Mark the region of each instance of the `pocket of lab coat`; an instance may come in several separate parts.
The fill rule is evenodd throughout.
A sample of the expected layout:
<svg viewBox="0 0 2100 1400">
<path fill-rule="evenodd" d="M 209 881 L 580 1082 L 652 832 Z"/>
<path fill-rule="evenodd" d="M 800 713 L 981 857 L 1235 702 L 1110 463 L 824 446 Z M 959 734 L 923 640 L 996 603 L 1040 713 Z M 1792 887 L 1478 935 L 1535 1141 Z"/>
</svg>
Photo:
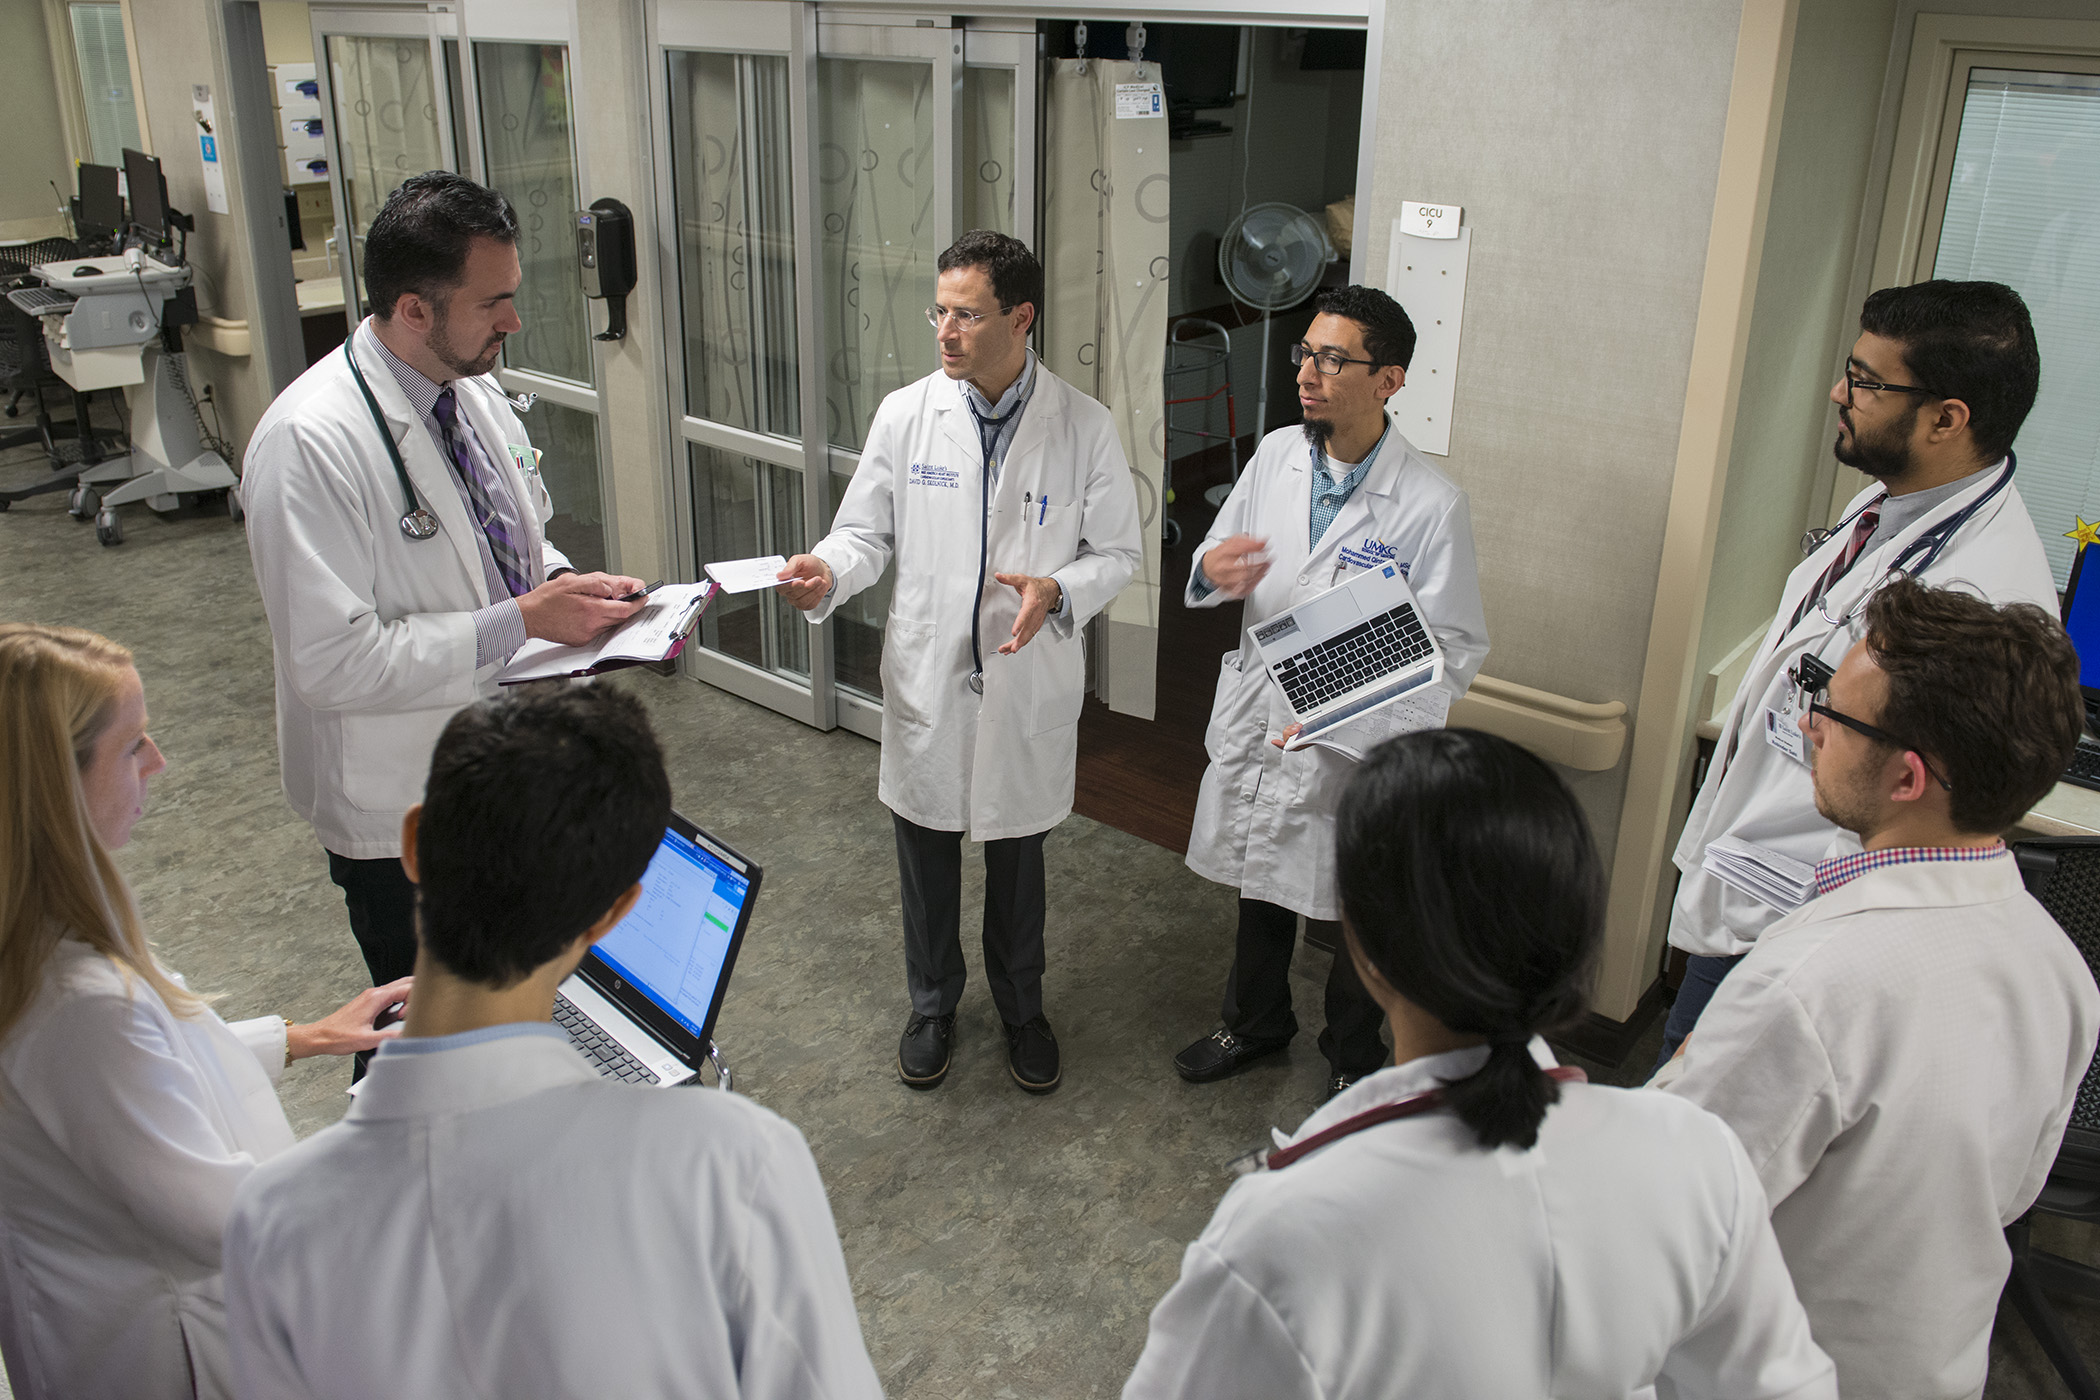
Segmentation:
<svg viewBox="0 0 2100 1400">
<path fill-rule="evenodd" d="M 1035 515 L 1026 522 L 1028 574 L 1044 578 L 1074 559 L 1078 551 L 1081 508 L 1074 504 L 1039 506 Z"/>
<path fill-rule="evenodd" d="M 923 728 L 931 727 L 942 681 L 936 645 L 937 629 L 933 623 L 902 619 L 893 614 L 886 620 L 880 669 L 885 713 L 904 723 Z"/>
<path fill-rule="evenodd" d="M 419 800 L 437 739 L 458 706 L 448 706 L 408 711 L 346 711 L 341 713 L 342 765 L 341 792 L 355 809 L 368 812 L 400 812 Z"/>
<path fill-rule="evenodd" d="M 1032 664 L 1029 735 L 1034 736 L 1076 724 L 1084 704 L 1084 662 L 1082 634 L 1077 633 L 1070 639 L 1061 639 L 1047 626 L 1019 654 Z"/>
<path fill-rule="evenodd" d="M 1221 657 L 1218 684 L 1204 742 L 1207 755 L 1213 763 L 1225 763 L 1230 744 L 1230 737 L 1242 689 L 1242 659 L 1240 651 L 1231 651 Z"/>
</svg>

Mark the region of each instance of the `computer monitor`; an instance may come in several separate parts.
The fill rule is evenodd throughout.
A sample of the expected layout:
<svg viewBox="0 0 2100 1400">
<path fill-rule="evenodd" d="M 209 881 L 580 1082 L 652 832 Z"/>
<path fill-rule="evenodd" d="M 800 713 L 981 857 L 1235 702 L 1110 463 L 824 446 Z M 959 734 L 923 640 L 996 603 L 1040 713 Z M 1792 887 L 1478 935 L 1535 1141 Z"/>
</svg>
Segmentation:
<svg viewBox="0 0 2100 1400">
<path fill-rule="evenodd" d="M 119 189 L 119 173 L 116 168 L 82 162 L 77 166 L 77 180 L 79 209 L 76 217 L 77 235 L 85 239 L 106 238 L 123 224 L 123 209 Z"/>
<path fill-rule="evenodd" d="M 2100 577 L 2089 587 L 2082 587 L 2081 581 L 2086 549 L 2081 546 L 2075 559 L 2063 597 L 2062 620 L 2080 659 L 2080 681 L 2089 716 L 2100 710 Z"/>
<path fill-rule="evenodd" d="M 156 157 L 127 148 L 123 150 L 125 180 L 129 196 L 132 226 L 160 241 L 167 237 L 166 190 L 160 162 Z"/>
</svg>

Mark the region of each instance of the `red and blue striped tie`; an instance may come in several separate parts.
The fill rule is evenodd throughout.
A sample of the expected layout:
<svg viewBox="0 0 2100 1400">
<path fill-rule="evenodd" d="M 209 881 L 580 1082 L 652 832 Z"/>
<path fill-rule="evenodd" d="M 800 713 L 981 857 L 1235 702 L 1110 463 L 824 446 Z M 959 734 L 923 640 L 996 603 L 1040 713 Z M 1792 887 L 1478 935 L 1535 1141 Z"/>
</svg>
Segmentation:
<svg viewBox="0 0 2100 1400">
<path fill-rule="evenodd" d="M 1879 507 L 1885 496 L 1871 504 L 1857 516 L 1852 535 L 1846 546 L 1800 603 L 1789 625 L 1789 630 L 1796 625 L 1820 602 L 1831 587 L 1845 575 L 1855 562 L 1874 532 L 1879 520 Z"/>
</svg>

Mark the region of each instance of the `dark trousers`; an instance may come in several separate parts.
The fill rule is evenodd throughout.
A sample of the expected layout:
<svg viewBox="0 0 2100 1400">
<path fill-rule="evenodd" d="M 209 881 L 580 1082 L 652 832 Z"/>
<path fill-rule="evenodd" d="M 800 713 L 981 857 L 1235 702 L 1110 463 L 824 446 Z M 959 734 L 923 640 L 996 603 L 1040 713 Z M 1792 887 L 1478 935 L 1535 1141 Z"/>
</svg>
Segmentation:
<svg viewBox="0 0 2100 1400">
<path fill-rule="evenodd" d="M 1297 940 L 1297 914 L 1275 904 L 1240 898 L 1235 960 L 1227 979 L 1221 1013 L 1225 1027 L 1243 1038 L 1257 1040 L 1289 1039 L 1299 1027 L 1292 1006 L 1289 971 Z M 1308 932 L 1328 932 L 1336 949 L 1325 988 L 1325 1024 L 1318 1046 L 1336 1074 L 1358 1077 L 1382 1068 L 1390 1053 L 1379 1035 L 1384 1013 L 1362 984 L 1336 923 L 1308 920 Z"/>
<path fill-rule="evenodd" d="M 967 978 L 959 936 L 962 832 L 927 829 L 893 813 L 899 864 L 908 989 L 914 1013 L 933 1017 L 954 1014 Z M 984 843 L 985 891 L 982 937 L 986 979 L 1002 1022 L 1018 1026 L 1041 1014 L 1046 894 L 1043 851 L 1046 833 Z"/>
<path fill-rule="evenodd" d="M 1673 1056 L 1686 1037 L 1690 1034 L 1721 982 L 1746 955 L 1716 956 L 1690 956 L 1685 976 L 1672 1004 L 1665 1024 L 1663 1045 L 1655 1067 L 1658 1071 Z"/>
<path fill-rule="evenodd" d="M 415 886 L 407 877 L 398 858 L 352 859 L 328 852 L 330 878 L 343 892 L 352 930 L 376 987 L 413 973 L 417 949 L 415 933 Z"/>
<path fill-rule="evenodd" d="M 413 973 L 416 955 L 415 916 L 415 885 L 408 879 L 398 858 L 352 859 L 328 851 L 330 879 L 343 891 L 352 930 L 368 967 L 373 985 L 382 985 Z M 362 1051 L 353 1056 L 353 1083 L 362 1078 L 374 1052 Z"/>
</svg>

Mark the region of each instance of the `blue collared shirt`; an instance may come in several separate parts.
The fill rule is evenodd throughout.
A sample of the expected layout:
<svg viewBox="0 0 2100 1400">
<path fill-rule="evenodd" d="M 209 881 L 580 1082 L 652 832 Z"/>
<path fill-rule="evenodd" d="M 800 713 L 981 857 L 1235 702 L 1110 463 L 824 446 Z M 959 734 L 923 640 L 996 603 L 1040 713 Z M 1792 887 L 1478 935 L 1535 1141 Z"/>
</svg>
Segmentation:
<svg viewBox="0 0 2100 1400">
<path fill-rule="evenodd" d="M 510 1022 L 442 1036 L 397 1037 L 382 1043 L 377 1053 L 383 1056 L 433 1054 L 513 1037 L 537 1035 L 550 1037 L 567 1042 L 567 1032 L 548 1022 Z"/>
<path fill-rule="evenodd" d="M 1319 541 L 1368 474 L 1390 433 L 1390 420 L 1371 451 L 1362 462 L 1351 468 L 1338 484 L 1327 472 L 1328 460 L 1323 449 L 1315 445 L 1311 450 L 1313 479 L 1310 484 L 1309 533 L 1309 549 L 1317 548 Z M 1194 564 L 1190 581 L 1200 599 L 1214 591 L 1217 587 L 1204 575 L 1200 557 Z"/>
</svg>

